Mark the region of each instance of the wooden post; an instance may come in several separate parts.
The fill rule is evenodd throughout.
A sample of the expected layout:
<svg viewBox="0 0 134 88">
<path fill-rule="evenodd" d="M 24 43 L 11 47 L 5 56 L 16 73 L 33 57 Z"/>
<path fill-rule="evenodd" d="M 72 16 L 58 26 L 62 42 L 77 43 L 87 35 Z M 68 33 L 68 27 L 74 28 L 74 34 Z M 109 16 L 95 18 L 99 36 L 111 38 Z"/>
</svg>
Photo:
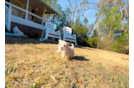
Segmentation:
<svg viewBox="0 0 134 88">
<path fill-rule="evenodd" d="M 54 21 L 56 14 L 54 14 L 52 20 Z"/>
<path fill-rule="evenodd" d="M 26 12 L 25 19 L 27 22 L 28 14 L 28 10 L 29 4 L 29 0 L 27 0 Z"/>
<path fill-rule="evenodd" d="M 48 22 L 50 22 L 50 15 L 49 13 Z"/>
<path fill-rule="evenodd" d="M 9 26 L 7 28 L 10 33 L 11 25 L 11 18 L 12 12 L 12 8 L 13 7 L 9 6 L 8 18 L 8 22 L 7 26 Z"/>
<path fill-rule="evenodd" d="M 45 9 L 44 7 L 42 18 L 43 18 L 42 20 L 42 24 L 43 26 L 44 19 Z"/>
</svg>

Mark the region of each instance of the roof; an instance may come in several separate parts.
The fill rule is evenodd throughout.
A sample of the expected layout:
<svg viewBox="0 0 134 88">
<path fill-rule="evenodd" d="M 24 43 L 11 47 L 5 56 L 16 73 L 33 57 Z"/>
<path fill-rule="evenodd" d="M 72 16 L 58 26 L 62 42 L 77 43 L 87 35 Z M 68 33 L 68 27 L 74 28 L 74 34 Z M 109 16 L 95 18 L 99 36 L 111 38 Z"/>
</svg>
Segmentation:
<svg viewBox="0 0 134 88">
<path fill-rule="evenodd" d="M 50 13 L 53 14 L 58 14 L 54 9 L 49 6 L 44 2 L 42 0 L 38 0 L 41 4 L 42 2 L 44 6 L 47 11 L 44 13 L 48 14 Z"/>
</svg>

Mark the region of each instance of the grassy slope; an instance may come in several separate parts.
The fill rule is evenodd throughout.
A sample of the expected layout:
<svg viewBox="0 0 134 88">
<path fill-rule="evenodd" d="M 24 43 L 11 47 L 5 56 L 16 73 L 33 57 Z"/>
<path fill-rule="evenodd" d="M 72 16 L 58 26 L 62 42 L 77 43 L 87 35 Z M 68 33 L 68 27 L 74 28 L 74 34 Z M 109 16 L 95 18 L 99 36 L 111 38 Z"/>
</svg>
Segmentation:
<svg viewBox="0 0 134 88">
<path fill-rule="evenodd" d="M 12 88 L 10 87 L 18 88 L 16 87 L 23 88 L 27 88 L 25 87 L 32 88 L 30 87 L 37 88 L 41 87 L 44 88 L 73 88 L 71 87 L 77 88 L 79 87 L 82 88 L 128 88 L 129 86 L 129 60 L 123 60 L 122 57 L 126 58 L 130 58 L 129 57 L 128 55 L 112 52 L 96 49 L 84 47 L 78 48 L 80 47 L 75 47 L 75 59 L 70 61 L 66 58 L 62 58 L 60 57 L 60 53 L 56 53 L 57 48 L 57 44 L 47 43 L 37 43 L 38 40 L 28 39 L 14 38 L 6 37 L 5 52 L 5 84 L 7 88 Z M 26 42 L 28 43 L 20 44 L 19 43 L 13 44 L 8 44 L 6 43 L 11 41 L 12 42 L 18 41 L 22 42 Z M 56 77 L 56 78 L 58 82 L 55 82 L 51 77 L 51 76 Z M 76 77 L 82 84 L 82 85 L 74 78 Z M 30 41 L 34 42 L 35 43 L 30 43 Z"/>
</svg>

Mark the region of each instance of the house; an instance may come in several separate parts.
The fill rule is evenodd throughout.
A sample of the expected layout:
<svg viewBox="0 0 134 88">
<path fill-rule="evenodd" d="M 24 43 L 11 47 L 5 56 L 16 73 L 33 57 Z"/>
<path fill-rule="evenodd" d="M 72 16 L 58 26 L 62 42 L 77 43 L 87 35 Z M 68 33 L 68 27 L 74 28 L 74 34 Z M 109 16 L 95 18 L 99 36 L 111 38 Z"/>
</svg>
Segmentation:
<svg viewBox="0 0 134 88">
<path fill-rule="evenodd" d="M 12 33 L 13 32 L 13 28 L 16 26 L 18 27 L 20 31 L 27 35 L 32 36 L 30 37 L 34 37 L 38 35 L 38 37 L 41 37 L 42 31 L 45 27 L 45 22 L 49 21 L 49 17 L 48 18 L 44 18 L 44 14 L 48 14 L 48 16 L 50 16 L 52 13 L 55 17 L 55 15 L 59 15 L 58 14 L 55 10 L 50 7 L 45 3 L 41 0 L 5 0 L 5 23 L 7 30 L 7 31 Z"/>
</svg>

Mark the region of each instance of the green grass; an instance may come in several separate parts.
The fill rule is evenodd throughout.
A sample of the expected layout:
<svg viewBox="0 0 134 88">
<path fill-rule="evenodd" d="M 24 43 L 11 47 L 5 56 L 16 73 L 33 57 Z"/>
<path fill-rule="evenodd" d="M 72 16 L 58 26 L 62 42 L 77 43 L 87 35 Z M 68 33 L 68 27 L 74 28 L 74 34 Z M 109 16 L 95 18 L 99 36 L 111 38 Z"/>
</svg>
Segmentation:
<svg viewBox="0 0 134 88">
<path fill-rule="evenodd" d="M 68 58 L 62 58 L 60 53 L 56 53 L 58 46 L 57 44 L 44 43 L 34 44 L 30 43 L 26 44 L 19 44 L 15 43 L 17 44 L 5 44 L 5 84 L 6 88 L 11 88 L 11 87 L 15 88 L 19 87 L 20 88 L 128 88 L 129 86 L 129 60 L 123 60 L 122 57 L 126 58 L 130 58 L 129 57 L 128 55 L 112 52 L 96 49 L 84 47 L 85 48 L 80 48 L 76 47 L 74 48 L 75 52 L 75 56 L 77 56 L 76 60 L 72 60 L 70 61 L 66 59 Z M 56 78 L 58 82 L 56 82 L 50 77 L 52 76 Z M 82 83 L 82 85 L 73 77 L 76 76 L 78 80 Z M 80 59 L 82 60 L 78 60 L 78 58 Z"/>
</svg>

